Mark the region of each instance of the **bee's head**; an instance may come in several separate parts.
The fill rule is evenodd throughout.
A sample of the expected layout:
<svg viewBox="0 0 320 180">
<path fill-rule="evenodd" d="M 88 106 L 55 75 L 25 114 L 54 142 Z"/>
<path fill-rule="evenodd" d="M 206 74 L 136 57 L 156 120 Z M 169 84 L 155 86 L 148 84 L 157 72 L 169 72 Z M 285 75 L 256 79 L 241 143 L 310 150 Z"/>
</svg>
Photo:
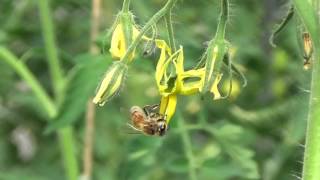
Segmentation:
<svg viewBox="0 0 320 180">
<path fill-rule="evenodd" d="M 157 122 L 157 128 L 158 126 L 157 130 L 157 134 L 160 136 L 166 135 L 164 134 L 166 133 L 168 128 L 167 124 L 165 120 L 160 120 L 158 121 Z"/>
</svg>

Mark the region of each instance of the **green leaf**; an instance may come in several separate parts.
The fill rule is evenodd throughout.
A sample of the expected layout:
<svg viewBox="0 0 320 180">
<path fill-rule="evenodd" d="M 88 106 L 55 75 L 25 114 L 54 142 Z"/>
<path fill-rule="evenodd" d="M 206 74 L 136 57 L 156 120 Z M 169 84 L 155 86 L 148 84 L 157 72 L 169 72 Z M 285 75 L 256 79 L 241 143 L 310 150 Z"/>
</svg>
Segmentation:
<svg viewBox="0 0 320 180">
<path fill-rule="evenodd" d="M 247 139 L 246 135 L 242 127 L 230 124 L 223 123 L 218 125 L 220 127 L 215 127 L 211 129 L 211 133 L 217 138 L 217 140 L 223 149 L 233 161 L 235 163 L 238 165 L 239 169 L 243 175 L 241 176 L 251 179 L 258 179 L 259 177 L 258 169 L 257 164 L 254 160 L 254 151 L 245 146 L 246 142 L 245 139 Z"/>
<path fill-rule="evenodd" d="M 80 57 L 77 64 L 72 71 L 72 75 L 67 84 L 66 96 L 61 106 L 60 106 L 58 114 L 54 121 L 51 122 L 46 130 L 46 133 L 50 133 L 59 128 L 61 128 L 71 124 L 80 119 L 80 117 L 85 111 L 87 102 L 90 97 L 94 95 L 95 90 L 98 85 L 103 74 L 111 63 L 111 58 L 108 56 L 95 56 L 87 54 Z"/>
<path fill-rule="evenodd" d="M 199 179 L 216 179 L 220 180 L 239 179 L 244 179 L 243 176 L 243 174 L 236 163 L 231 163 L 227 161 L 227 159 L 220 157 L 222 158 L 215 158 L 214 160 L 212 159 L 203 164 L 203 165 L 200 172 L 199 173 Z"/>
</svg>

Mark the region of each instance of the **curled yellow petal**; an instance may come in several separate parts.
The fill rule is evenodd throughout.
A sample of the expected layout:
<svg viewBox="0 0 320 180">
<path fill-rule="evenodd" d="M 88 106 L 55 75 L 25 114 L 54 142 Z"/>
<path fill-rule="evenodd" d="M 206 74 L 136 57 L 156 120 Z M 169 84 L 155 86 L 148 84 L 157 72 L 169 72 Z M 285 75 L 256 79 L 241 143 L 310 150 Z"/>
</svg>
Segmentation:
<svg viewBox="0 0 320 180">
<path fill-rule="evenodd" d="M 199 82 L 194 82 L 184 83 L 183 87 L 181 88 L 180 93 L 182 95 L 190 95 L 195 94 L 199 92 L 199 86 L 201 86 L 201 82 L 197 81 Z"/>
<path fill-rule="evenodd" d="M 166 75 L 166 68 L 168 65 L 168 64 L 170 61 L 169 57 L 171 56 L 171 50 L 164 40 L 156 40 L 156 46 L 161 49 L 160 57 L 157 64 L 156 71 L 156 80 L 159 87 L 161 85 L 161 81 L 164 79 L 164 81 L 166 81 L 168 77 Z"/>
<path fill-rule="evenodd" d="M 165 115 L 167 124 L 169 124 L 169 123 L 175 112 L 176 108 L 177 101 L 177 97 L 174 93 L 173 95 L 166 96 L 162 96 L 160 104 L 160 114 L 161 114 Z"/>
<path fill-rule="evenodd" d="M 181 92 L 181 91 L 183 87 L 183 80 L 182 75 L 184 72 L 184 54 L 182 45 L 178 51 L 177 50 L 178 55 L 177 56 L 174 60 L 173 62 L 175 66 L 175 71 L 177 75 L 175 86 L 176 86 L 176 90 L 178 93 Z"/>
<path fill-rule="evenodd" d="M 202 86 L 202 79 L 204 78 L 204 74 L 205 72 L 204 68 L 200 68 L 202 69 L 195 69 L 183 72 L 183 73 L 179 75 L 181 77 L 182 85 L 180 90 L 180 94 L 185 95 L 191 95 L 200 92 L 200 90 Z"/>
<path fill-rule="evenodd" d="M 156 79 L 159 91 L 162 96 L 168 96 L 172 94 L 176 94 L 189 95 L 199 92 L 202 85 L 202 80 L 204 76 L 205 70 L 204 68 L 191 70 L 187 71 L 184 70 L 184 54 L 183 47 L 179 47 L 181 48 L 173 54 L 168 57 L 167 49 L 171 50 L 164 41 L 158 41 L 157 44 L 158 47 L 161 48 L 161 54 L 157 65 L 156 74 Z M 170 63 L 174 66 L 174 72 L 175 76 L 171 77 L 171 81 L 175 81 L 171 83 L 168 74 L 173 70 L 168 68 Z"/>
<path fill-rule="evenodd" d="M 161 47 L 161 52 L 159 60 L 156 69 L 156 73 L 155 73 L 157 85 L 159 90 L 160 94 L 164 96 L 167 96 L 176 92 L 177 92 L 177 87 L 176 83 L 177 81 L 173 78 L 177 78 L 175 77 L 170 77 L 171 69 L 169 69 L 169 65 L 171 64 L 174 68 L 175 66 L 175 61 L 178 55 L 179 57 L 180 55 L 180 51 L 175 52 L 174 54 L 170 55 L 171 50 L 164 41 L 160 43 L 159 44 L 159 41 L 157 46 Z M 171 83 L 168 82 L 171 81 Z"/>
<path fill-rule="evenodd" d="M 182 78 L 197 77 L 203 78 L 201 77 L 203 77 L 205 73 L 205 69 L 203 68 L 199 69 L 194 69 L 186 71 L 181 74 Z"/>
<path fill-rule="evenodd" d="M 215 80 L 210 90 L 210 92 L 214 95 L 214 99 L 213 100 L 221 99 L 222 97 L 220 92 L 218 88 L 218 86 L 222 78 L 222 74 L 218 74 L 220 75 L 217 75 Z"/>
</svg>

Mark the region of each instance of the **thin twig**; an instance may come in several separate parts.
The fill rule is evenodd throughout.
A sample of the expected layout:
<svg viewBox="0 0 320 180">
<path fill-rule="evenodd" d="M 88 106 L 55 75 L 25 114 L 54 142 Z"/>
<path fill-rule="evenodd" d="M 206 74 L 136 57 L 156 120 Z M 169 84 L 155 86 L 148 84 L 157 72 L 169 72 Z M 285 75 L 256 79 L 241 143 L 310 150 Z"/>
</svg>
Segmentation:
<svg viewBox="0 0 320 180">
<path fill-rule="evenodd" d="M 83 177 L 87 180 L 91 179 L 93 162 L 92 157 L 93 145 L 93 141 L 95 129 L 95 107 L 93 103 L 92 104 L 92 99 L 90 98 L 87 103 L 86 119 L 85 124 L 85 136 L 84 143 L 83 162 Z"/>
<path fill-rule="evenodd" d="M 92 15 L 91 19 L 92 25 L 91 23 L 90 40 L 90 46 L 89 48 L 91 53 L 96 54 L 100 53 L 98 48 L 95 44 L 95 40 L 97 39 L 99 32 L 100 25 L 101 11 L 101 0 L 92 0 Z"/>
<path fill-rule="evenodd" d="M 84 142 L 83 163 L 83 176 L 86 180 L 90 180 L 91 179 L 93 163 L 92 153 L 93 149 L 93 143 L 95 128 L 95 107 L 93 103 L 92 102 L 92 98 L 90 98 L 87 103 L 86 119 L 85 126 L 85 138 Z M 92 21 L 90 36 L 90 53 L 94 54 L 98 54 L 99 51 L 95 43 L 96 38 L 98 37 L 100 24 L 101 10 L 101 0 L 92 0 L 92 12 L 91 23 Z"/>
</svg>

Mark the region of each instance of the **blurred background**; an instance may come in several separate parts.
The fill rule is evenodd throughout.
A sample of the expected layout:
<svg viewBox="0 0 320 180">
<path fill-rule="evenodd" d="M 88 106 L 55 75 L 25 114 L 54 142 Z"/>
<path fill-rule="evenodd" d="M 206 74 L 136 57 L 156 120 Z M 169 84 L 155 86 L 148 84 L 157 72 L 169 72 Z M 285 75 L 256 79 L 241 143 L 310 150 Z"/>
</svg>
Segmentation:
<svg viewBox="0 0 320 180">
<path fill-rule="evenodd" d="M 172 179 L 231 180 L 240 179 L 289 180 L 301 178 L 302 159 L 307 110 L 310 72 L 303 70 L 303 59 L 299 48 L 294 21 L 290 22 L 279 36 L 275 38 L 276 48 L 270 46 L 268 40 L 274 25 L 280 22 L 288 9 L 288 2 L 284 0 L 231 0 L 231 19 L 227 29 L 227 38 L 232 45 L 234 53 L 233 60 L 237 67 L 245 74 L 248 81 L 247 87 L 241 88 L 241 79 L 236 76 L 233 81 L 234 89 L 230 99 L 216 101 L 198 96 L 179 97 L 176 114 L 171 121 L 168 133 L 163 137 L 151 137 L 130 133 L 124 128 L 129 120 L 129 108 L 134 105 L 142 106 L 159 103 L 159 96 L 153 75 L 159 52 L 147 57 L 139 56 L 130 67 L 126 83 L 120 94 L 104 106 L 97 108 L 95 123 L 93 154 L 93 170 L 92 179 L 103 180 L 125 180 L 129 179 L 154 180 Z M 11 67 L 0 58 L 0 180 L 47 180 L 65 179 L 65 167 L 63 162 L 56 133 L 44 133 L 49 126 L 41 106 L 28 85 Z M 49 94 L 53 95 L 38 6 L 36 0 L 0 0 L 0 46 L 7 48 L 29 68 Z M 50 3 L 59 57 L 64 71 L 72 74 L 82 62 L 98 59 L 111 62 L 110 55 L 93 55 L 89 53 L 91 22 L 91 0 L 55 0 Z M 200 58 L 206 47 L 206 42 L 212 38 L 215 32 L 219 12 L 220 0 L 179 0 L 173 12 L 174 29 L 177 43 L 184 46 L 186 68 L 191 68 Z M 66 108 L 65 112 L 79 114 L 73 121 L 64 120 L 57 128 L 69 125 L 74 128 L 75 147 L 80 175 L 83 171 L 82 159 L 84 147 L 85 123 L 85 102 L 87 98 L 76 94 L 69 99 L 76 101 L 72 109 Z M 133 0 L 131 9 L 136 18 L 136 23 L 142 26 L 166 2 L 163 0 Z M 106 29 L 111 26 L 116 14 L 121 10 L 122 0 L 102 0 L 102 15 L 100 32 L 96 44 L 101 47 L 104 39 Z M 96 68 L 85 68 L 84 74 L 79 76 L 73 89 L 84 89 L 88 84 L 95 85 L 93 91 L 89 91 L 92 96 L 103 74 L 95 73 Z M 162 20 L 158 25 L 159 35 L 165 38 L 165 25 Z M 226 91 L 228 84 L 221 85 L 222 91 Z M 108 66 L 102 66 L 99 71 L 105 72 Z"/>
</svg>

